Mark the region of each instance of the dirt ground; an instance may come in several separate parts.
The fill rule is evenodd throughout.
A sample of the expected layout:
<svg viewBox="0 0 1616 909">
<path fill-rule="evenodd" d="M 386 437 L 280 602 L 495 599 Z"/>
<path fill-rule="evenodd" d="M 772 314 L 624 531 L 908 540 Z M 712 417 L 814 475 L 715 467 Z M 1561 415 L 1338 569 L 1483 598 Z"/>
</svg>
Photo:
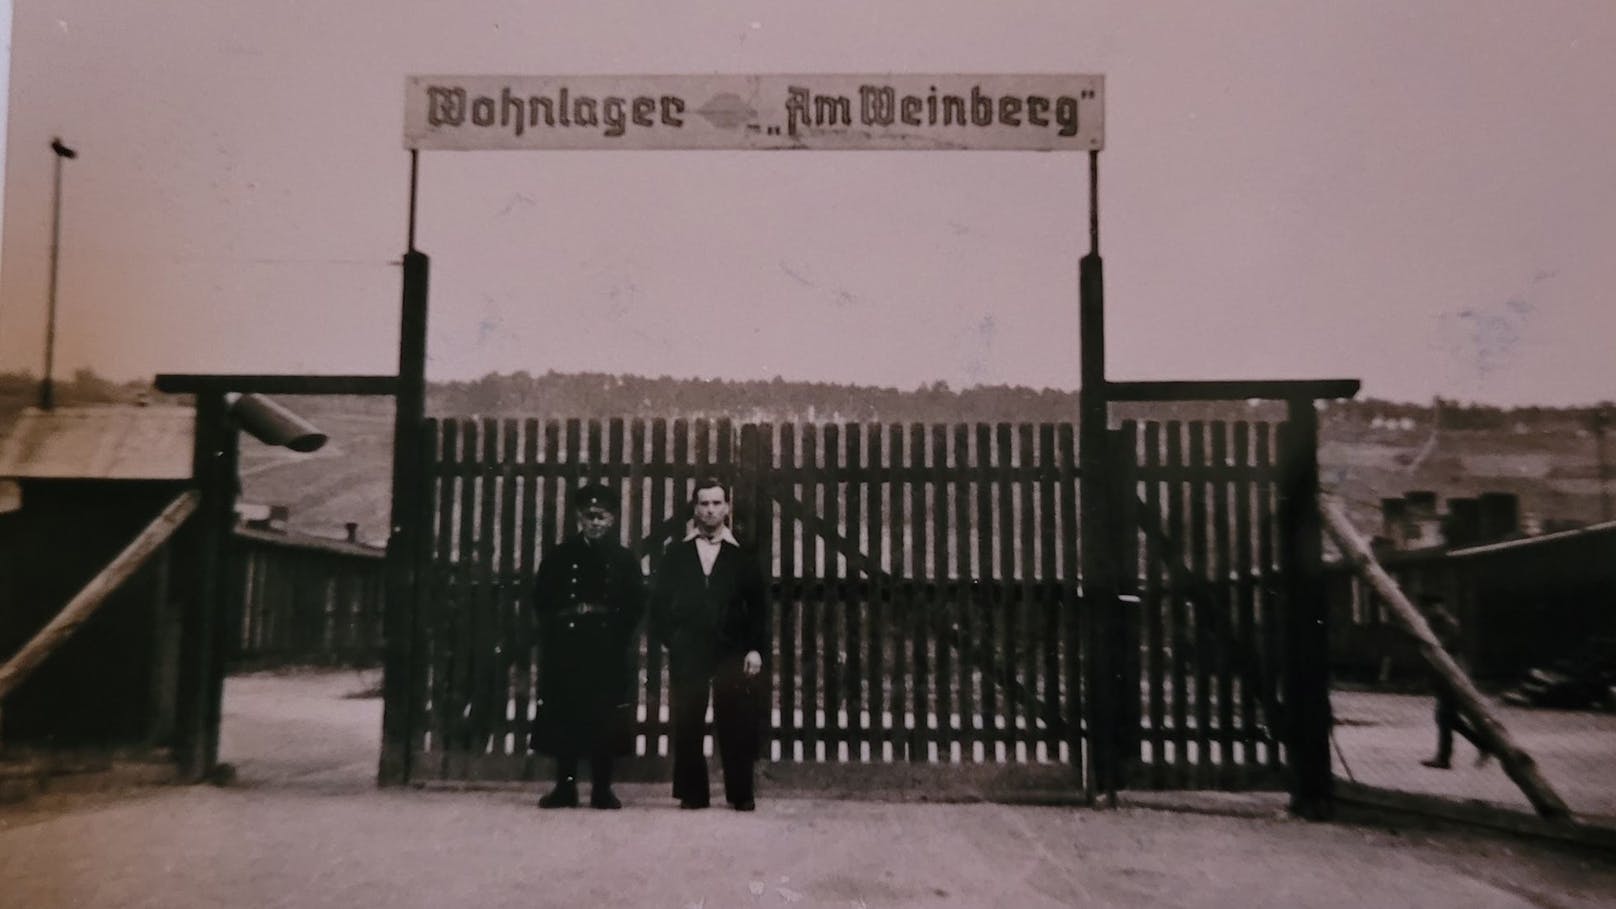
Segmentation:
<svg viewBox="0 0 1616 909">
<path fill-rule="evenodd" d="M 1334 767 L 1337 777 L 1392 790 L 1480 801 L 1529 812 L 1529 802 L 1496 761 L 1475 767 L 1476 749 L 1456 737 L 1452 770 L 1423 768 L 1420 762 L 1434 754 L 1435 731 L 1431 696 L 1345 691 L 1331 693 L 1336 722 Z M 1532 755 L 1541 773 L 1576 815 L 1616 827 L 1616 714 L 1514 707 L 1494 702 L 1491 707 L 1518 744 Z"/>
<path fill-rule="evenodd" d="M 375 680 L 341 672 L 232 677 L 227 690 L 221 757 L 239 768 L 232 787 L 163 787 L 0 812 L 0 907 L 443 906 L 887 907 L 892 906 L 1335 906 L 1592 907 L 1616 902 L 1616 864 L 1523 842 L 1443 831 L 1402 831 L 1296 821 L 1277 816 L 1235 817 L 1156 811 L 836 800 L 763 790 L 756 814 L 678 811 L 663 785 L 622 786 L 622 812 L 536 810 L 531 790 L 452 791 L 378 790 L 372 785 L 381 702 L 347 696 Z"/>
</svg>

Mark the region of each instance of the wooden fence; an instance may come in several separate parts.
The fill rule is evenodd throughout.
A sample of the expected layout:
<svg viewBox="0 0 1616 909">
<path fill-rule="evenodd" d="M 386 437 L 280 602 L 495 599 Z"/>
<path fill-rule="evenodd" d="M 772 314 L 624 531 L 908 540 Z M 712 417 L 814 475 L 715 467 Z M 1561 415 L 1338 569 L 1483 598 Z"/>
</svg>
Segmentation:
<svg viewBox="0 0 1616 909">
<path fill-rule="evenodd" d="M 1123 424 L 1114 444 L 1123 452 L 1124 487 L 1135 494 L 1121 496 L 1121 522 L 1129 528 L 1122 550 L 1135 567 L 1132 593 L 1138 597 L 1137 617 L 1128 623 L 1127 677 L 1139 679 L 1141 698 L 1125 702 L 1123 726 L 1133 737 L 1124 750 L 1131 764 L 1130 785 L 1154 788 L 1248 788 L 1279 785 L 1283 768 L 1281 667 L 1283 606 L 1277 508 L 1281 472 L 1277 463 L 1277 427 L 1268 423 L 1173 421 Z"/>
<path fill-rule="evenodd" d="M 232 588 L 238 598 L 228 614 L 226 658 L 238 664 L 322 664 L 373 665 L 381 661 L 385 584 L 383 551 L 358 544 L 298 535 L 239 528 L 232 539 Z"/>
<path fill-rule="evenodd" d="M 538 656 L 525 598 L 539 555 L 566 533 L 570 491 L 588 479 L 614 484 L 623 496 L 623 535 L 651 564 L 665 539 L 681 537 L 694 478 L 712 472 L 734 480 L 736 531 L 754 542 L 772 581 L 773 713 L 768 758 L 781 761 L 1083 764 L 1082 636 L 1077 523 L 1080 514 L 1073 425 L 734 425 L 729 422 L 428 420 L 418 589 L 411 718 L 414 778 L 530 778 L 537 768 L 525 744 Z M 1226 425 L 1190 423 L 1123 427 L 1117 450 L 1139 466 L 1131 509 L 1142 604 L 1129 642 L 1141 694 L 1129 721 L 1142 730 L 1131 742 L 1139 785 L 1260 785 L 1283 760 L 1273 738 L 1276 558 L 1272 534 L 1274 468 L 1268 424 L 1233 424 L 1234 445 L 1224 444 Z M 670 746 L 665 655 L 641 644 L 637 773 L 665 774 Z"/>
</svg>

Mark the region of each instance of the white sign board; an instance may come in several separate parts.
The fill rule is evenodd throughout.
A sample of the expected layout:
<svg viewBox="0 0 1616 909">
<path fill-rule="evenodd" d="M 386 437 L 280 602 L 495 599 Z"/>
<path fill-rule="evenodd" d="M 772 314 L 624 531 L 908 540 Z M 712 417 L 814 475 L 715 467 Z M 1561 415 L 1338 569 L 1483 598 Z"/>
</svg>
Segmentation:
<svg viewBox="0 0 1616 909">
<path fill-rule="evenodd" d="M 409 76 L 406 81 L 404 146 L 422 150 L 647 149 L 978 150 L 1098 150 L 1104 146 L 1103 76 L 1093 75 L 902 75 L 533 76 Z"/>
</svg>

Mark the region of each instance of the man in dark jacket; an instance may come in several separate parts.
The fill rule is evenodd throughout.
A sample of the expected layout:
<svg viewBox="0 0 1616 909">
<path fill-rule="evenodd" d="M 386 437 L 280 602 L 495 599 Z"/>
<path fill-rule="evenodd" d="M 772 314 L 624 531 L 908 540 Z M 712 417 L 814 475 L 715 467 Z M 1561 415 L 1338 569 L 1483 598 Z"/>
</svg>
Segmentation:
<svg viewBox="0 0 1616 909">
<path fill-rule="evenodd" d="M 1439 769 L 1450 769 L 1453 746 L 1453 736 L 1455 731 L 1477 748 L 1476 766 L 1482 766 L 1493 756 L 1485 740 L 1460 713 L 1458 699 L 1442 679 L 1434 679 L 1435 719 L 1437 730 L 1437 745 L 1435 757 L 1421 762 L 1424 766 Z M 1461 653 L 1461 640 L 1459 621 L 1437 601 L 1428 600 L 1426 604 L 1429 624 L 1439 643 L 1461 667 L 1465 668 Z"/>
<path fill-rule="evenodd" d="M 755 552 L 741 547 L 726 524 L 731 505 L 728 487 L 721 479 L 699 479 L 691 501 L 693 521 L 684 541 L 669 546 L 658 566 L 651 595 L 651 629 L 657 641 L 668 648 L 673 715 L 674 793 L 682 808 L 706 808 L 710 797 L 706 759 L 704 755 L 705 716 L 710 695 L 713 701 L 717 749 L 721 758 L 726 798 L 737 811 L 755 810 L 753 765 L 759 754 L 767 700 L 763 656 L 768 650 L 768 611 L 764 579 Z"/>
<path fill-rule="evenodd" d="M 576 777 L 580 757 L 588 755 L 591 767 L 591 806 L 605 810 L 622 807 L 611 788 L 614 756 L 629 754 L 631 748 L 634 666 L 631 648 L 644 607 L 645 586 L 638 559 L 618 541 L 615 530 L 618 496 L 609 486 L 593 485 L 580 488 L 574 497 L 578 529 L 545 555 L 539 567 L 531 605 L 538 618 L 541 655 L 536 713 L 529 742 L 535 751 L 555 756 L 557 771 L 556 787 L 538 801 L 542 808 L 574 807 L 578 804 Z"/>
</svg>

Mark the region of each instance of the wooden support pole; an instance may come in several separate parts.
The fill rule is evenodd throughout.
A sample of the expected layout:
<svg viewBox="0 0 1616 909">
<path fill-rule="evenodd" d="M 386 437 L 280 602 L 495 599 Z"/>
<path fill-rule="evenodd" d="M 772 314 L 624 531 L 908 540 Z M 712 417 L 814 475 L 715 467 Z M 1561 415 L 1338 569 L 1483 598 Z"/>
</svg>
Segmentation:
<svg viewBox="0 0 1616 909">
<path fill-rule="evenodd" d="M 394 430 L 391 528 L 387 550 L 386 601 L 384 617 L 384 691 L 383 738 L 377 778 L 379 785 L 402 785 L 410 779 L 409 761 L 414 732 L 411 723 L 421 695 L 413 675 L 415 655 L 413 648 L 419 571 L 415 561 L 419 548 L 421 499 L 423 488 L 420 457 L 425 410 L 425 364 L 430 258 L 412 247 L 403 258 L 400 349 Z"/>
<path fill-rule="evenodd" d="M 0 700 L 12 692 L 30 673 L 63 643 L 130 577 L 158 552 L 162 546 L 198 507 L 200 495 L 188 490 L 175 499 L 100 572 L 86 584 L 52 620 L 0 668 Z"/>
<path fill-rule="evenodd" d="M 1279 505 L 1280 549 L 1285 588 L 1283 630 L 1285 646 L 1284 680 L 1287 760 L 1292 778 L 1290 811 L 1298 816 L 1315 820 L 1328 819 L 1333 813 L 1333 780 L 1329 739 L 1333 723 L 1329 696 L 1327 607 L 1323 582 L 1322 536 L 1319 513 L 1318 422 L 1313 399 L 1295 397 L 1289 401 L 1282 442 L 1282 480 Z"/>
<path fill-rule="evenodd" d="M 200 498 L 195 519 L 197 551 L 192 573 L 194 583 L 182 628 L 181 675 L 178 684 L 176 752 L 182 778 L 195 781 L 208 777 L 216 770 L 225 668 L 226 624 L 222 612 L 234 598 L 226 594 L 229 560 L 228 537 L 234 522 L 234 505 L 237 481 L 238 432 L 230 420 L 223 391 L 197 393 L 193 475 Z"/>
<path fill-rule="evenodd" d="M 1392 614 L 1414 638 L 1423 658 L 1436 671 L 1435 681 L 1458 701 L 1460 711 L 1499 759 L 1506 773 L 1521 789 L 1541 817 L 1554 820 L 1570 819 L 1570 812 L 1566 804 L 1539 772 L 1532 758 L 1514 742 L 1506 729 L 1490 710 L 1481 694 L 1449 653 L 1443 648 L 1423 616 L 1374 557 L 1368 543 L 1352 525 L 1339 502 L 1325 499 L 1322 506 L 1326 529 L 1350 564 L 1387 604 Z"/>
<path fill-rule="evenodd" d="M 1117 726 L 1119 720 L 1117 675 L 1121 665 L 1120 654 L 1115 653 L 1118 601 L 1116 545 L 1122 529 L 1112 517 L 1108 423 L 1104 351 L 1103 265 L 1099 256 L 1091 253 L 1080 261 L 1081 386 L 1078 437 L 1082 594 L 1079 618 L 1082 626 L 1087 687 L 1086 717 L 1089 758 L 1089 796 L 1094 799 L 1105 798 L 1113 807 L 1120 780 Z"/>
</svg>

